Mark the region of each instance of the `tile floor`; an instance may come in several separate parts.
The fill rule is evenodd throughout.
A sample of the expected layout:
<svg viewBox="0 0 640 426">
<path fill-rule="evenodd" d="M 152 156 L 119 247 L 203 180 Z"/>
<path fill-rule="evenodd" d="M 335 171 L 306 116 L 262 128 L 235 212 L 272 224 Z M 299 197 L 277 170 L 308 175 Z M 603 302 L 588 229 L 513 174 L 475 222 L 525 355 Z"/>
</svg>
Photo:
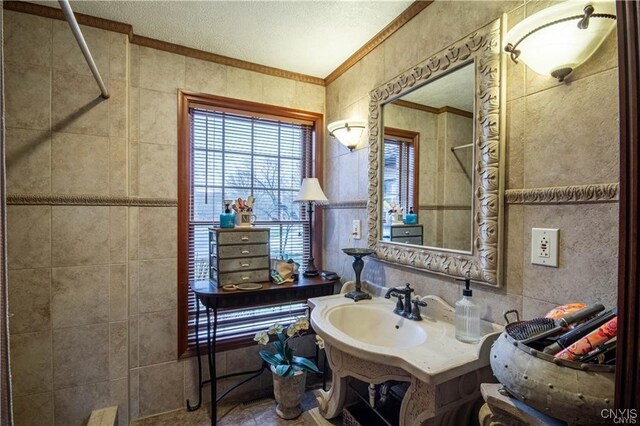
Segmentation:
<svg viewBox="0 0 640 426">
<path fill-rule="evenodd" d="M 294 420 L 284 420 L 278 417 L 275 410 L 275 401 L 271 398 L 260 399 L 254 402 L 242 403 L 221 401 L 218 405 L 218 426 L 313 426 L 320 425 L 324 426 L 341 425 L 341 419 L 337 418 L 330 422 L 320 418 L 315 409 L 317 405 L 312 389 L 305 393 L 302 402 L 303 414 Z M 155 416 L 135 420 L 131 422 L 131 426 L 210 426 L 209 404 L 205 404 L 200 410 L 189 412 L 184 409 L 177 410 Z"/>
</svg>

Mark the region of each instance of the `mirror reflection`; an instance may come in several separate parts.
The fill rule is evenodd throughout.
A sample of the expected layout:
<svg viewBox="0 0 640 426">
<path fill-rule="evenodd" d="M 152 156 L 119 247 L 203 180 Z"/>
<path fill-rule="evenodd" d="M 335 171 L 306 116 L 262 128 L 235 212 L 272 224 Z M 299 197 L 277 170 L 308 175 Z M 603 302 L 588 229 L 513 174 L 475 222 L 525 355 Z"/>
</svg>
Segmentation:
<svg viewBox="0 0 640 426">
<path fill-rule="evenodd" d="M 470 252 L 472 247 L 473 187 L 473 165 L 475 69 L 474 62 L 470 62 L 384 105 L 382 114 L 384 142 L 383 188 L 381 217 L 383 233 L 383 240 L 448 250 Z"/>
</svg>

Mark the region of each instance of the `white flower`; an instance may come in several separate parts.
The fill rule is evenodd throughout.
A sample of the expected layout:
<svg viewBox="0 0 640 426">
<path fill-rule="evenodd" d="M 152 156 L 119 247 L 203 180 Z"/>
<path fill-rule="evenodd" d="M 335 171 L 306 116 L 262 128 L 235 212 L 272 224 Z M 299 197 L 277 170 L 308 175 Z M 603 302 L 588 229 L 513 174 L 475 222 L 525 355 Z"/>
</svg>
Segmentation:
<svg viewBox="0 0 640 426">
<path fill-rule="evenodd" d="M 307 330 L 309 327 L 309 320 L 305 317 L 301 317 L 296 320 L 295 325 L 298 330 Z"/>
<path fill-rule="evenodd" d="M 272 335 L 280 333 L 283 331 L 283 326 L 277 323 L 269 327 L 268 331 L 266 332 L 270 335 Z"/>
<path fill-rule="evenodd" d="M 268 335 L 266 331 L 262 331 L 257 333 L 256 334 L 253 340 L 258 342 L 258 343 L 262 345 L 266 345 L 269 341 L 269 339 Z"/>
<path fill-rule="evenodd" d="M 316 336 L 316 345 L 317 345 L 319 349 L 324 349 L 325 345 L 324 339 L 321 336 L 317 335 Z"/>
<path fill-rule="evenodd" d="M 298 330 L 297 329 L 295 326 L 295 324 L 291 324 L 287 329 L 286 333 L 288 337 L 291 337 L 296 334 Z"/>
<path fill-rule="evenodd" d="M 290 325 L 287 329 L 286 333 L 288 337 L 291 337 L 297 333 L 302 330 L 307 330 L 309 327 L 309 322 L 307 318 L 305 317 L 298 317 L 295 322 Z"/>
</svg>

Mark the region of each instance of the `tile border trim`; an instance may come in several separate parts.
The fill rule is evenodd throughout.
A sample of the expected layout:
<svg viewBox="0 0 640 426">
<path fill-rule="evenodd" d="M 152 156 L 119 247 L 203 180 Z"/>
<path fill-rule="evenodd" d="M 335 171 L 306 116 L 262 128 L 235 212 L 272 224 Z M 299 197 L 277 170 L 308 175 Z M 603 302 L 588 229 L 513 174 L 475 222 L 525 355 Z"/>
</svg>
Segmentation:
<svg viewBox="0 0 640 426">
<path fill-rule="evenodd" d="M 332 202 L 328 205 L 322 207 L 325 209 L 367 209 L 367 200 L 353 200 L 351 201 L 344 201 Z"/>
<path fill-rule="evenodd" d="M 594 184 L 553 187 L 522 189 L 510 189 L 505 191 L 505 202 L 508 204 L 571 204 L 594 203 L 617 202 L 619 198 L 619 183 L 606 183 L 604 184 Z"/>
<path fill-rule="evenodd" d="M 617 202 L 619 197 L 619 183 L 607 183 L 603 184 L 571 185 L 567 186 L 538 188 L 522 189 L 510 189 L 505 191 L 505 202 L 508 204 L 570 204 L 593 203 Z M 332 202 L 323 208 L 327 210 L 336 209 L 363 209 L 367 208 L 367 200 L 353 200 L 351 201 L 344 201 Z M 445 206 L 420 206 L 420 209 L 463 209 L 462 206 L 447 207 Z"/>
<path fill-rule="evenodd" d="M 83 195 L 37 194 L 7 194 L 7 205 L 40 205 L 63 206 L 118 206 L 141 207 L 177 207 L 177 199 L 165 198 L 145 198 L 139 197 L 117 196 Z"/>
</svg>

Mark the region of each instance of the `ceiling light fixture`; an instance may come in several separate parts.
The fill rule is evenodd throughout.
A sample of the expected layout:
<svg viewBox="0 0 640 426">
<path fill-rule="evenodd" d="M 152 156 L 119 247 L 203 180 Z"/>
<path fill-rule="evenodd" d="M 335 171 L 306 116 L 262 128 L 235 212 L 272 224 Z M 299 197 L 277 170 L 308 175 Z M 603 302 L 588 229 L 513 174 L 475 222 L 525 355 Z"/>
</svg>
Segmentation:
<svg viewBox="0 0 640 426">
<path fill-rule="evenodd" d="M 571 1 L 571 0 L 543 10 L 527 18 L 512 28 L 506 36 L 507 44 L 504 49 L 515 63 L 521 60 L 534 71 L 540 74 L 553 76 L 562 82 L 574 69 L 586 61 L 598 48 L 615 25 L 616 15 L 615 2 L 611 0 L 599 1 Z"/>
<path fill-rule="evenodd" d="M 351 151 L 358 145 L 362 134 L 366 126 L 366 122 L 357 120 L 339 120 L 341 121 L 332 122 L 327 126 L 331 136 L 335 138 L 344 145 Z"/>
</svg>

